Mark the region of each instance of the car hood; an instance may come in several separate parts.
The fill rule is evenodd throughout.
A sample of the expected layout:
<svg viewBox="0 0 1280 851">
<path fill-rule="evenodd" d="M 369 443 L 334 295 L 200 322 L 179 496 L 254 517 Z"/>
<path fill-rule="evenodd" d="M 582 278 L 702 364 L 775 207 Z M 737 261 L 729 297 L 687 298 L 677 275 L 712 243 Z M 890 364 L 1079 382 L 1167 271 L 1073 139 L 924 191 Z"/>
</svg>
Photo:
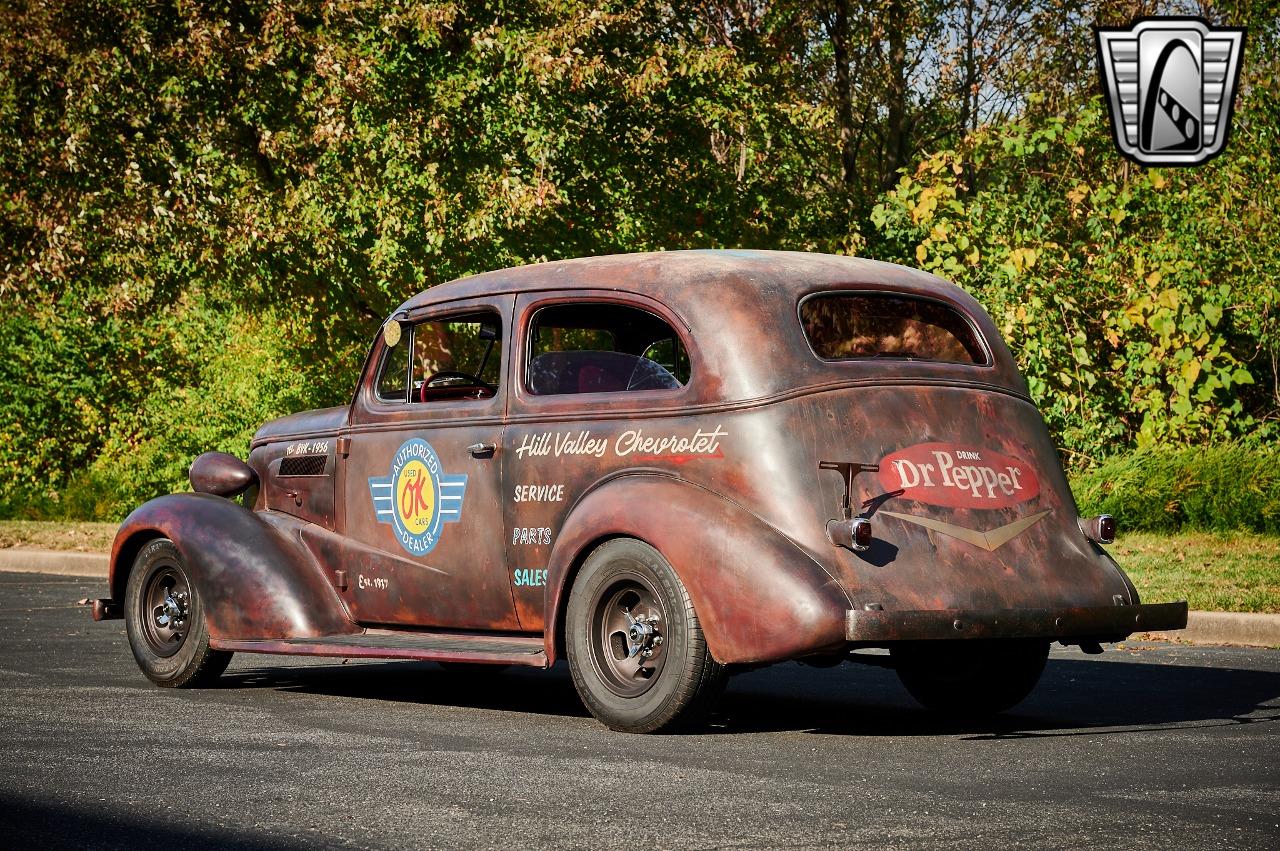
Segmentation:
<svg viewBox="0 0 1280 851">
<path fill-rule="evenodd" d="M 270 442 L 334 435 L 347 421 L 349 409 L 346 405 L 302 412 L 274 419 L 262 425 L 255 434 L 252 443 L 253 447 Z"/>
</svg>

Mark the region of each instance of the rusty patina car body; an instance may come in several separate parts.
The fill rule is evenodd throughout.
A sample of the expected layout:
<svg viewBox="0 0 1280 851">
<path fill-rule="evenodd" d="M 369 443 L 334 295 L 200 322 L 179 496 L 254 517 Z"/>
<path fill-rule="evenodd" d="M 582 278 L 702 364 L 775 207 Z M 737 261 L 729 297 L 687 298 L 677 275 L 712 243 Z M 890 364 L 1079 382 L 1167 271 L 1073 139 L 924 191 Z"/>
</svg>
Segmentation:
<svg viewBox="0 0 1280 851">
<path fill-rule="evenodd" d="M 683 655 L 705 652 L 694 690 L 710 691 L 726 669 L 798 659 L 830 664 L 877 646 L 919 675 L 928 657 L 955 668 L 954 651 L 982 647 L 987 663 L 1008 646 L 1030 647 L 1035 684 L 1049 640 L 1096 649 L 1139 630 L 1185 627 L 1186 604 L 1141 605 L 1137 590 L 1099 544 L 1109 540 L 1108 519 L 1080 518 L 1050 436 L 997 329 L 978 303 L 963 290 L 923 272 L 873 261 L 802 253 L 693 251 L 569 260 L 492 272 L 437 286 L 406 301 L 377 336 L 350 404 L 276 419 L 257 431 L 247 462 L 210 452 L 192 464 L 193 493 L 160 497 L 136 509 L 121 527 L 111 555 L 110 594 L 94 607 L 98 617 L 130 616 L 129 576 L 148 543 L 168 540 L 178 571 L 135 594 L 138 640 L 189 642 L 197 595 L 210 655 L 238 651 L 547 666 L 569 653 L 571 598 L 584 566 L 604 548 L 624 560 L 660 558 L 679 580 L 660 587 L 649 567 L 632 583 L 641 595 L 585 604 L 584 634 L 608 669 L 610 647 L 645 677 L 682 675 L 658 665 L 679 632 Z M 835 293 L 873 300 L 831 303 L 834 311 L 884 297 L 960 318 L 972 363 L 930 359 L 908 350 L 821 357 L 807 333 L 802 305 Z M 540 311 L 558 306 L 566 316 L 615 315 L 624 307 L 675 333 L 663 351 L 681 350 L 682 380 L 665 366 L 652 386 L 583 385 L 623 355 L 532 354 L 539 341 L 564 338 L 561 328 L 530 330 Z M 421 323 L 476 315 L 493 345 L 492 383 L 453 371 L 410 382 L 405 397 L 386 399 L 379 387 L 395 345 Z M 586 700 L 593 712 L 618 729 L 657 729 L 684 717 L 683 709 L 631 719 Z M 551 365 L 578 360 L 576 378 L 534 376 L 537 358 Z M 642 697 L 626 682 L 610 690 L 615 703 Z M 960 690 L 991 682 L 975 674 Z M 645 545 L 627 556 L 618 541 Z"/>
</svg>

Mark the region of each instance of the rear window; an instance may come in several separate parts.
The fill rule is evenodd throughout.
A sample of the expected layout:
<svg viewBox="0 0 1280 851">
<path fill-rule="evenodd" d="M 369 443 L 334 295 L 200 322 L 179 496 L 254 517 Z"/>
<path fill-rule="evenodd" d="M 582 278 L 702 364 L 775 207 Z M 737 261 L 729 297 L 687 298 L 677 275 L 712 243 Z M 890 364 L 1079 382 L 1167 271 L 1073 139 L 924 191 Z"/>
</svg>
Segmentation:
<svg viewBox="0 0 1280 851">
<path fill-rule="evenodd" d="M 808 341 L 816 354 L 826 360 L 867 359 L 871 358 L 921 360 L 984 365 L 987 361 L 985 349 L 969 321 L 953 308 L 932 300 L 885 294 L 840 293 L 812 296 L 800 305 L 800 318 Z"/>
</svg>

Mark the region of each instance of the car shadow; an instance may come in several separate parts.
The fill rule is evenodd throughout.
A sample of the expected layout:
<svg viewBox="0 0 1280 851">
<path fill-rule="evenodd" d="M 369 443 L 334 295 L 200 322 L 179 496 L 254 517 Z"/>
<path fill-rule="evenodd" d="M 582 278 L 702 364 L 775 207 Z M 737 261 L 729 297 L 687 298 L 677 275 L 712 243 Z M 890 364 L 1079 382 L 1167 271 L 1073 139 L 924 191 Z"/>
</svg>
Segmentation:
<svg viewBox="0 0 1280 851">
<path fill-rule="evenodd" d="M 458 671 L 423 662 L 389 661 L 381 663 L 285 665 L 227 672 L 219 681 L 219 688 L 261 688 L 338 697 L 521 712 L 554 716 L 586 717 L 588 713 L 578 699 L 566 665 L 561 663 L 548 672 L 532 668 L 499 668 Z"/>
<path fill-rule="evenodd" d="M 1280 720 L 1280 673 L 1253 670 L 1134 662 L 1119 663 L 1083 658 L 1051 658 L 1039 685 L 1026 700 L 1004 714 L 977 720 L 949 718 L 923 709 L 912 700 L 891 670 L 846 665 L 833 671 L 780 668 L 773 678 L 756 677 L 767 670 L 745 676 L 728 692 L 711 724 L 722 732 L 805 731 L 824 734 L 874 736 L 962 736 L 973 740 L 1124 733 L 1174 726 L 1236 725 Z M 825 682 L 823 674 L 838 674 Z"/>
<path fill-rule="evenodd" d="M 949 718 L 921 709 L 906 693 L 891 670 L 852 664 L 823 669 L 788 663 L 735 675 L 702 732 L 716 735 L 785 732 L 870 736 L 961 736 L 975 741 L 1048 736 L 1119 734 L 1173 726 L 1201 727 L 1249 724 L 1280 720 L 1280 673 L 1243 669 L 1051 657 L 1039 686 L 1026 701 L 1004 714 L 980 721 Z M 580 718 L 588 715 L 577 697 L 564 662 L 547 672 L 527 668 L 462 674 L 429 663 L 389 662 L 382 663 L 267 666 L 230 672 L 223 677 L 221 688 L 259 688 L 376 701 L 395 701 Z"/>
</svg>

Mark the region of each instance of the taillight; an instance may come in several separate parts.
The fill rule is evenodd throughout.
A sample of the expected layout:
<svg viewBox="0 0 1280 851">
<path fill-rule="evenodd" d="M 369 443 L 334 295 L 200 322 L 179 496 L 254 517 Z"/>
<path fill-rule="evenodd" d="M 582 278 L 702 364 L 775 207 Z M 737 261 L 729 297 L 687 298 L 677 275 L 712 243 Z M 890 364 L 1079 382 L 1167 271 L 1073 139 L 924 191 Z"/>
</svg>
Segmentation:
<svg viewBox="0 0 1280 851">
<path fill-rule="evenodd" d="M 1114 542 L 1116 530 L 1116 522 L 1113 516 L 1106 514 L 1088 518 L 1080 518 L 1079 525 L 1085 536 L 1096 543 L 1103 544 L 1110 544 Z"/>
<path fill-rule="evenodd" d="M 870 548 L 873 540 L 871 520 L 862 517 L 843 520 L 832 520 L 827 523 L 827 534 L 830 541 L 837 546 L 843 547 L 856 552 L 864 552 Z"/>
<path fill-rule="evenodd" d="M 860 517 L 852 519 L 852 549 L 856 551 L 865 551 L 870 548 L 872 541 L 872 528 L 870 520 L 865 518 Z"/>
</svg>

